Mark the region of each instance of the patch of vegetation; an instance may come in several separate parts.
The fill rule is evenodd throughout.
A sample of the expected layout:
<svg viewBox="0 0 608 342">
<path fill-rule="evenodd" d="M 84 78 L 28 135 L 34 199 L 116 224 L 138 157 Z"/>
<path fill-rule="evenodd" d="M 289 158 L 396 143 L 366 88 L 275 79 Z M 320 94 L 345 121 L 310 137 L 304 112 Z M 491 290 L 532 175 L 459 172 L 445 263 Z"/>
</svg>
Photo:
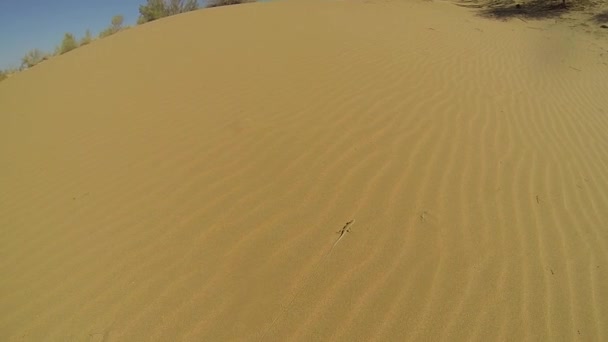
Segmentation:
<svg viewBox="0 0 608 342">
<path fill-rule="evenodd" d="M 79 46 L 77 41 L 73 34 L 69 33 L 65 33 L 65 34 L 59 49 L 59 54 L 64 54 L 75 49 Z"/>
<path fill-rule="evenodd" d="M 22 69 L 26 68 L 30 68 L 38 64 L 47 58 L 47 54 L 42 51 L 38 49 L 34 49 L 29 51 L 26 55 L 22 57 L 21 62 L 21 67 Z"/>
<path fill-rule="evenodd" d="M 140 5 L 139 10 L 140 16 L 138 19 L 137 23 L 140 24 L 153 21 L 161 18 L 169 16 L 196 10 L 199 8 L 197 0 L 147 0 L 146 5 Z"/>
<path fill-rule="evenodd" d="M 19 69 L 15 67 L 11 67 L 1 70 L 0 71 L 0 81 L 4 80 L 8 78 L 19 71 Z"/>
<path fill-rule="evenodd" d="M 208 7 L 215 7 L 233 5 L 246 3 L 255 2 L 255 0 L 209 0 L 207 6 Z"/>
<path fill-rule="evenodd" d="M 608 23 L 608 10 L 604 11 L 595 15 L 594 18 L 593 18 L 596 23 L 600 24 L 604 24 Z"/>
<path fill-rule="evenodd" d="M 559 17 L 566 13 L 573 11 L 581 11 L 595 6 L 598 0 L 498 0 L 465 0 L 458 3 L 462 6 L 472 8 L 478 8 L 481 15 L 486 17 L 504 20 L 512 18 L 537 19 L 543 19 Z"/>
<path fill-rule="evenodd" d="M 99 38 L 103 38 L 109 36 L 118 32 L 124 29 L 125 28 L 123 25 L 124 21 L 124 17 L 121 15 L 117 15 L 112 18 L 110 26 L 104 30 L 100 32 L 99 37 Z"/>
<path fill-rule="evenodd" d="M 86 30 L 85 34 L 80 40 L 79 45 L 82 46 L 89 44 L 93 39 L 92 32 L 91 34 L 90 30 Z"/>
</svg>

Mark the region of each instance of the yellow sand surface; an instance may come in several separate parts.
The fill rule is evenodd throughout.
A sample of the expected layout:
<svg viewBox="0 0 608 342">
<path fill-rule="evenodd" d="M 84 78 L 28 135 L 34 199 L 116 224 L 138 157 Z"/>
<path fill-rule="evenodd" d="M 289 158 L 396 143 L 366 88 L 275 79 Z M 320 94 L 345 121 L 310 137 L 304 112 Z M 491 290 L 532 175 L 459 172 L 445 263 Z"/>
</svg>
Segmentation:
<svg viewBox="0 0 608 342">
<path fill-rule="evenodd" d="M 497 341 L 608 341 L 608 42 L 555 23 L 489 20 L 448 2 L 404 1 L 287 0 L 201 10 L 142 25 L 57 57 L 0 83 L 0 341 Z"/>
</svg>

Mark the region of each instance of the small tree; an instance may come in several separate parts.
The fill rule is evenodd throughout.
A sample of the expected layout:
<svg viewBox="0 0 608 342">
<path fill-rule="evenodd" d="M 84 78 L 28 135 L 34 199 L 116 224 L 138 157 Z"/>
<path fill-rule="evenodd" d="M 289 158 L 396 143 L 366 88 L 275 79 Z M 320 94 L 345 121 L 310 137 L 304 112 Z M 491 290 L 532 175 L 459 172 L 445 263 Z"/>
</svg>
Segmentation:
<svg viewBox="0 0 608 342">
<path fill-rule="evenodd" d="M 147 5 L 140 5 L 139 9 L 140 15 L 138 19 L 138 23 L 144 23 L 156 20 L 160 18 L 164 17 L 166 12 L 164 2 L 163 0 L 147 0 Z"/>
<path fill-rule="evenodd" d="M 146 4 L 139 7 L 140 16 L 137 22 L 141 24 L 159 19 L 168 16 L 191 11 L 198 9 L 198 4 L 197 0 L 147 0 Z"/>
<path fill-rule="evenodd" d="M 7 78 L 8 77 L 7 72 L 3 71 L 5 70 L 0 70 L 0 81 L 1 81 Z"/>
<path fill-rule="evenodd" d="M 100 38 L 104 38 L 113 34 L 111 28 L 106 28 L 99 33 L 98 37 Z"/>
<path fill-rule="evenodd" d="M 168 15 L 174 15 L 191 11 L 198 10 L 198 4 L 197 0 L 170 0 L 166 7 L 167 7 Z"/>
<path fill-rule="evenodd" d="M 123 21 L 124 23 L 124 17 L 121 15 L 117 15 L 113 17 L 111 21 L 111 26 L 115 32 L 117 32 L 122 29 Z"/>
<path fill-rule="evenodd" d="M 117 15 L 112 18 L 110 26 L 104 30 L 100 32 L 99 37 L 102 38 L 109 36 L 118 32 L 124 29 L 123 23 L 125 18 L 121 15 Z"/>
<path fill-rule="evenodd" d="M 60 49 L 60 54 L 63 54 L 73 50 L 78 47 L 78 44 L 74 36 L 70 33 L 65 33 Z"/>
<path fill-rule="evenodd" d="M 80 41 L 80 46 L 86 45 L 90 43 L 93 39 L 91 32 L 87 29 L 84 36 Z"/>
<path fill-rule="evenodd" d="M 26 55 L 22 57 L 21 62 L 22 62 L 21 67 L 22 69 L 26 68 L 30 68 L 36 65 L 41 62 L 46 58 L 46 54 L 40 50 L 38 49 L 34 49 L 29 51 Z"/>
</svg>

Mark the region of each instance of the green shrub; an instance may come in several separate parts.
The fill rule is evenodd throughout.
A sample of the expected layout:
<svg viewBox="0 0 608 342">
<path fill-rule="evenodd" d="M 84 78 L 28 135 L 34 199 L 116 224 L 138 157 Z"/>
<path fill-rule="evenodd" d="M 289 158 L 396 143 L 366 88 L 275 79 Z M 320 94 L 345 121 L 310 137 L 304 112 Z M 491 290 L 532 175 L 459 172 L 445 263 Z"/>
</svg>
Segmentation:
<svg viewBox="0 0 608 342">
<path fill-rule="evenodd" d="M 138 19 L 137 23 L 141 24 L 159 19 L 165 17 L 198 9 L 198 5 L 197 0 L 147 0 L 146 4 L 139 7 L 140 16 Z"/>
<path fill-rule="evenodd" d="M 8 67 L 8 68 L 1 70 L 0 71 L 0 81 L 6 79 L 16 73 L 19 72 L 19 68 L 13 67 Z"/>
<path fill-rule="evenodd" d="M 66 53 L 75 49 L 78 47 L 78 43 L 75 38 L 73 34 L 69 33 L 65 33 L 63 40 L 60 47 L 59 53 L 62 54 Z"/>
<path fill-rule="evenodd" d="M 107 28 L 101 31 L 100 32 L 98 36 L 100 38 L 104 38 L 113 34 L 115 33 L 110 29 L 112 28 Z"/>
<path fill-rule="evenodd" d="M 80 39 L 79 45 L 81 46 L 89 44 L 93 39 L 92 35 L 90 31 L 91 30 L 86 30 L 84 37 Z"/>
<path fill-rule="evenodd" d="M 22 57 L 21 62 L 22 62 L 21 66 L 22 70 L 24 68 L 30 68 L 36 65 L 46 59 L 47 55 L 47 54 L 42 51 L 38 49 L 34 49 L 29 51 L 26 55 Z"/>
<path fill-rule="evenodd" d="M 109 36 L 118 32 L 124 29 L 125 27 L 123 26 L 124 18 L 122 15 L 117 15 L 112 18 L 110 26 L 104 30 L 100 32 L 99 37 L 102 38 Z"/>
<path fill-rule="evenodd" d="M 124 21 L 124 17 L 121 15 L 116 15 L 112 18 L 111 23 L 111 27 L 117 30 L 120 30 L 122 27 Z"/>
</svg>

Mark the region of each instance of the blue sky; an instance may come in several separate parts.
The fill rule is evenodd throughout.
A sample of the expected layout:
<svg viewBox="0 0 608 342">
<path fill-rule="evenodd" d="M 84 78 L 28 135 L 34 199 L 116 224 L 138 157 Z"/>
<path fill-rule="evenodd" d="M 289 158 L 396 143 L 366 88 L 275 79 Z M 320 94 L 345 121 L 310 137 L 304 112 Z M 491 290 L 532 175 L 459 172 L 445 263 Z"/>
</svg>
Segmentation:
<svg viewBox="0 0 608 342">
<path fill-rule="evenodd" d="M 83 36 L 86 29 L 90 29 L 95 36 L 103 29 L 109 26 L 112 16 L 122 14 L 125 19 L 125 24 L 131 25 L 135 23 L 139 14 L 138 9 L 140 4 L 145 4 L 146 0 L 0 0 L 0 69 L 11 67 L 19 67 L 21 57 L 30 50 L 36 48 L 52 53 L 55 47 L 61 43 L 64 33 L 69 32 L 74 34 L 79 38 Z"/>
</svg>

